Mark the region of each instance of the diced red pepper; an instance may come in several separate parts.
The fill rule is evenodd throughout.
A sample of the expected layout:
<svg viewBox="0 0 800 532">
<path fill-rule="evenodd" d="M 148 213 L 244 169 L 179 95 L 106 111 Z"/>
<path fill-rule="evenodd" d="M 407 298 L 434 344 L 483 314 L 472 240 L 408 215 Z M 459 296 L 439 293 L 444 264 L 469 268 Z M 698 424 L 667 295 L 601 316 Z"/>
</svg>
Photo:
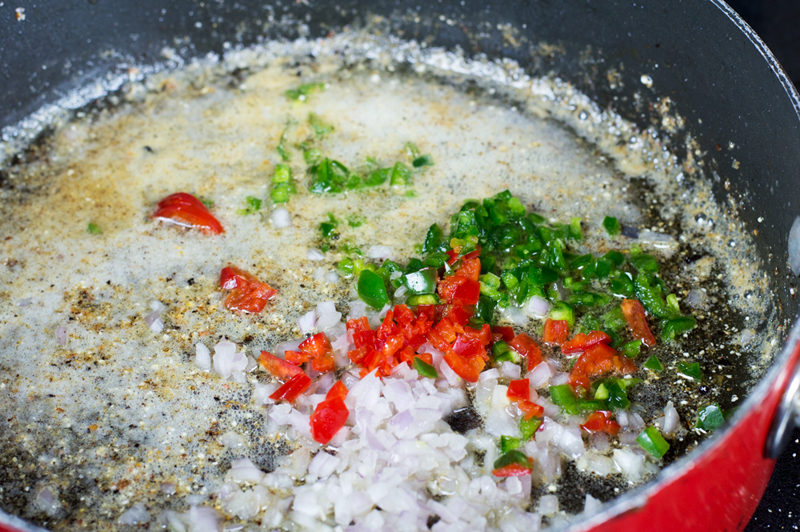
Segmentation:
<svg viewBox="0 0 800 532">
<path fill-rule="evenodd" d="M 352 339 L 352 335 L 358 332 L 367 331 L 371 330 L 368 319 L 365 315 L 361 317 L 356 319 L 352 319 L 348 320 L 346 324 L 346 328 Z"/>
<path fill-rule="evenodd" d="M 616 421 L 614 421 L 612 412 L 608 411 L 595 411 L 588 417 L 586 422 L 580 426 L 589 433 L 600 432 L 605 432 L 613 436 L 618 434 L 621 427 Z"/>
<path fill-rule="evenodd" d="M 501 468 L 493 470 L 493 475 L 499 477 L 503 477 L 522 476 L 527 475 L 531 473 L 532 467 L 526 467 L 520 464 L 514 463 L 505 466 Z"/>
<path fill-rule="evenodd" d="M 220 234 L 225 231 L 219 221 L 213 216 L 205 205 L 192 195 L 183 192 L 179 192 L 166 197 L 159 202 L 157 208 L 152 217 L 178 225 L 200 229 L 204 234 Z"/>
<path fill-rule="evenodd" d="M 275 401 L 284 400 L 292 402 L 301 394 L 309 388 L 312 382 L 310 378 L 304 373 L 302 372 L 293 376 L 274 392 L 269 397 Z"/>
<path fill-rule="evenodd" d="M 326 400 L 328 400 L 337 397 L 343 399 L 345 398 L 348 392 L 347 388 L 342 381 L 337 381 L 326 394 Z"/>
<path fill-rule="evenodd" d="M 573 338 L 565 342 L 561 346 L 561 350 L 563 354 L 573 354 L 585 351 L 588 348 L 599 343 L 609 344 L 611 340 L 610 336 L 602 331 L 594 330 L 588 334 L 580 333 L 576 334 Z"/>
<path fill-rule="evenodd" d="M 323 373 L 334 369 L 335 365 L 332 347 L 327 337 L 324 333 L 318 333 L 305 339 L 298 347 L 300 351 L 308 355 L 314 370 Z"/>
<path fill-rule="evenodd" d="M 284 380 L 289 379 L 296 375 L 303 373 L 303 369 L 298 366 L 276 356 L 266 351 L 261 351 L 259 359 L 259 364 L 269 373 L 275 377 Z"/>
<path fill-rule="evenodd" d="M 640 301 L 635 299 L 623 299 L 620 305 L 630 330 L 634 337 L 641 340 L 646 346 L 651 347 L 656 344 L 656 340 L 648 325 L 644 309 Z"/>
<path fill-rule="evenodd" d="M 628 374 L 636 372 L 636 366 L 629 358 L 619 354 L 611 347 L 601 342 L 588 349 L 577 358 L 569 374 L 569 383 L 576 392 L 580 387 L 587 391 L 590 386 L 590 379 L 611 373 Z"/>
<path fill-rule="evenodd" d="M 530 399 L 530 381 L 527 379 L 519 379 L 517 380 L 510 380 L 506 396 L 512 401 L 526 401 Z"/>
<path fill-rule="evenodd" d="M 567 339 L 569 331 L 569 323 L 565 320 L 553 320 L 548 318 L 545 322 L 543 334 L 543 341 L 548 344 L 555 345 L 562 345 Z"/>
<path fill-rule="evenodd" d="M 542 354 L 541 349 L 537 343 L 525 333 L 520 333 L 509 342 L 509 346 L 519 353 L 519 354 L 527 359 L 528 363 L 528 368 L 532 368 L 542 362 Z"/>
<path fill-rule="evenodd" d="M 544 413 L 544 410 L 542 406 L 529 400 L 519 401 L 517 404 L 518 408 L 523 412 L 523 417 L 527 420 L 533 417 L 542 417 Z"/>
<path fill-rule="evenodd" d="M 462 357 L 457 354 L 451 349 L 444 350 L 444 359 L 449 366 L 455 373 L 468 382 L 477 382 L 479 376 L 485 365 L 486 361 L 480 355 L 476 355 L 469 357 Z"/>
<path fill-rule="evenodd" d="M 309 354 L 299 351 L 289 350 L 285 350 L 284 357 L 286 361 L 299 366 L 309 360 Z"/>
<path fill-rule="evenodd" d="M 310 419 L 310 427 L 312 436 L 314 440 L 322 444 L 327 444 L 334 436 L 345 424 L 349 415 L 349 411 L 341 397 L 334 397 L 320 402 L 316 407 Z"/>
<path fill-rule="evenodd" d="M 268 300 L 276 295 L 277 291 L 248 272 L 232 265 L 228 265 L 220 271 L 220 285 L 222 289 L 229 291 L 224 301 L 225 308 L 232 310 L 250 313 L 258 313 L 264 308 Z"/>
<path fill-rule="evenodd" d="M 476 305 L 478 302 L 480 294 L 480 285 L 478 281 L 461 277 L 462 281 L 456 285 L 449 300 L 450 303 L 458 305 Z"/>
<path fill-rule="evenodd" d="M 508 343 L 515 337 L 514 331 L 512 327 L 508 326 L 492 326 L 492 334 L 498 334 L 502 340 Z"/>
<path fill-rule="evenodd" d="M 463 326 L 467 324 L 474 313 L 473 311 L 468 310 L 466 306 L 460 305 L 453 305 L 447 310 L 446 317 L 452 321 L 452 323 Z"/>
</svg>

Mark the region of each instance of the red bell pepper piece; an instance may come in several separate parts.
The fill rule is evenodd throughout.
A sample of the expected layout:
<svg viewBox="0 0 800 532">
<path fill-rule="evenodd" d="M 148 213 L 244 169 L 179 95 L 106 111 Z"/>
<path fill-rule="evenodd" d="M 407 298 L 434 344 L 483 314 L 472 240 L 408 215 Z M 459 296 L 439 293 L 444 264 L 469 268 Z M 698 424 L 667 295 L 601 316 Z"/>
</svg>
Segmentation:
<svg viewBox="0 0 800 532">
<path fill-rule="evenodd" d="M 446 362 L 455 373 L 468 382 L 477 382 L 479 376 L 485 365 L 486 361 L 480 355 L 476 355 L 469 357 L 462 357 L 455 353 L 454 349 L 446 349 L 443 353 Z"/>
<path fill-rule="evenodd" d="M 532 469 L 531 467 L 526 467 L 516 463 L 512 463 L 502 467 L 498 469 L 493 470 L 493 475 L 499 477 L 503 477 L 522 476 L 530 474 Z"/>
<path fill-rule="evenodd" d="M 327 337 L 324 333 L 318 333 L 305 339 L 298 347 L 300 351 L 308 355 L 314 370 L 323 373 L 335 369 L 335 364 L 332 347 Z"/>
<path fill-rule="evenodd" d="M 620 306 L 629 328 L 634 337 L 641 340 L 646 346 L 651 347 L 656 344 L 656 340 L 648 325 L 644 309 L 640 301 L 635 299 L 625 299 L 621 302 Z"/>
<path fill-rule="evenodd" d="M 553 320 L 548 318 L 545 322 L 543 334 L 543 341 L 548 344 L 555 345 L 561 345 L 567 340 L 569 329 L 569 323 L 565 320 Z"/>
<path fill-rule="evenodd" d="M 230 291 L 224 301 L 224 306 L 230 310 L 252 313 L 258 313 L 264 308 L 268 300 L 275 296 L 278 292 L 267 284 L 262 282 L 252 274 L 233 265 L 228 265 L 220 271 L 220 285 L 222 289 Z"/>
<path fill-rule="evenodd" d="M 542 417 L 544 413 L 544 410 L 542 406 L 533 402 L 528 400 L 526 400 L 517 402 L 518 408 L 522 411 L 524 419 L 528 420 L 534 417 Z"/>
<path fill-rule="evenodd" d="M 629 374 L 636 371 L 636 366 L 629 358 L 619 354 L 611 347 L 600 342 L 588 349 L 578 357 L 570 372 L 569 383 L 575 391 L 580 387 L 587 391 L 590 386 L 590 379 L 610 373 Z"/>
<path fill-rule="evenodd" d="M 510 380 L 506 396 L 512 401 L 528 401 L 530 398 L 530 381 L 527 379 L 520 379 L 518 380 Z"/>
<path fill-rule="evenodd" d="M 178 225 L 200 229 L 204 234 L 220 234 L 224 232 L 222 225 L 198 199 L 188 193 L 180 192 L 166 197 L 159 202 L 157 208 L 152 217 Z"/>
<path fill-rule="evenodd" d="M 349 411 L 341 397 L 334 397 L 325 400 L 318 404 L 310 418 L 310 427 L 312 436 L 314 440 L 322 444 L 327 444 L 334 436 L 345 424 L 349 415 Z"/>
<path fill-rule="evenodd" d="M 523 357 L 527 358 L 528 362 L 528 368 L 532 368 L 539 364 L 543 360 L 541 349 L 537 343 L 525 333 L 520 333 L 509 342 L 509 346 L 519 353 Z"/>
<path fill-rule="evenodd" d="M 332 399 L 337 397 L 343 399 L 345 398 L 348 392 L 347 388 L 342 381 L 337 381 L 326 394 L 326 400 Z"/>
<path fill-rule="evenodd" d="M 293 376 L 268 397 L 276 401 L 285 400 L 291 403 L 301 394 L 309 388 L 312 382 L 310 378 L 306 374 L 302 372 Z"/>
<path fill-rule="evenodd" d="M 585 351 L 588 348 L 599 343 L 609 344 L 611 340 L 610 336 L 602 331 L 594 330 L 588 334 L 580 333 L 576 334 L 573 338 L 565 342 L 561 346 L 561 350 L 563 354 L 573 354 Z"/>
<path fill-rule="evenodd" d="M 285 350 L 284 357 L 286 361 L 299 366 L 300 365 L 308 361 L 309 355 L 301 351 Z"/>
<path fill-rule="evenodd" d="M 261 351 L 259 359 L 259 364 L 269 373 L 275 377 L 284 380 L 289 379 L 296 375 L 303 373 L 303 369 L 298 366 L 276 356 L 266 351 Z"/>
<path fill-rule="evenodd" d="M 508 326 L 493 326 L 492 331 L 493 335 L 498 334 L 500 339 L 508 343 L 515 337 L 514 331 L 512 327 Z"/>
<path fill-rule="evenodd" d="M 595 411 L 590 415 L 585 423 L 580 426 L 589 433 L 598 432 L 605 432 L 613 436 L 618 434 L 621 427 L 612 417 L 614 415 L 609 411 Z"/>
</svg>

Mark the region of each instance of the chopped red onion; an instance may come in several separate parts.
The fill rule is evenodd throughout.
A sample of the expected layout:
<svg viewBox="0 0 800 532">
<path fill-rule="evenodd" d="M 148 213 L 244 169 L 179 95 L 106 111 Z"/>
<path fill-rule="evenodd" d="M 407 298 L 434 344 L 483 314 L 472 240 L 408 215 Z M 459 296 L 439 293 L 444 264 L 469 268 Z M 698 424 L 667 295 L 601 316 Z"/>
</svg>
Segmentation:
<svg viewBox="0 0 800 532">
<path fill-rule="evenodd" d="M 58 345 L 62 346 L 66 344 L 68 336 L 67 333 L 67 327 L 64 325 L 59 325 L 56 330 L 56 341 Z"/>
<path fill-rule="evenodd" d="M 196 355 L 195 359 L 197 366 L 201 369 L 208 372 L 211 368 L 211 362 L 210 351 L 205 345 L 199 342 L 195 345 Z"/>
<path fill-rule="evenodd" d="M 215 345 L 213 360 L 213 367 L 216 372 L 226 379 L 232 376 L 236 377 L 244 371 L 247 365 L 247 357 L 241 352 L 237 352 L 236 345 L 229 341 L 223 340 Z"/>
<path fill-rule="evenodd" d="M 546 317 L 550 309 L 550 305 L 548 301 L 540 296 L 534 295 L 529 299 L 524 308 L 525 313 L 532 317 L 541 318 Z"/>
<path fill-rule="evenodd" d="M 118 523 L 122 525 L 127 525 L 131 526 L 141 524 L 146 524 L 150 522 L 150 515 L 145 506 L 142 502 L 138 502 L 122 513 L 118 519 Z"/>
<path fill-rule="evenodd" d="M 231 468 L 229 471 L 231 478 L 234 482 L 240 483 L 244 482 L 255 483 L 259 483 L 265 474 L 247 458 L 243 458 L 231 461 Z"/>
<path fill-rule="evenodd" d="M 384 245 L 372 245 L 367 250 L 367 257 L 373 259 L 391 259 L 393 255 L 393 251 L 392 248 Z"/>
<path fill-rule="evenodd" d="M 161 310 L 155 310 L 145 316 L 145 323 L 147 324 L 151 331 L 157 334 L 162 332 L 164 327 L 163 321 L 161 319 Z"/>
<path fill-rule="evenodd" d="M 309 334 L 315 330 L 316 322 L 316 313 L 313 309 L 298 318 L 297 323 L 298 327 L 302 334 Z"/>
<path fill-rule="evenodd" d="M 307 254 L 307 258 L 310 260 L 315 261 L 319 261 L 323 260 L 325 256 L 324 255 L 320 250 L 315 248 L 312 248 L 308 250 Z"/>
<path fill-rule="evenodd" d="M 327 331 L 335 325 L 339 324 L 342 316 L 342 314 L 337 311 L 333 301 L 325 301 L 317 304 L 316 309 L 316 328 L 321 331 Z"/>
<path fill-rule="evenodd" d="M 559 506 L 558 497 L 555 495 L 544 495 L 539 498 L 538 510 L 542 515 L 549 516 L 555 515 L 558 511 Z"/>
<path fill-rule="evenodd" d="M 531 386 L 535 389 L 540 389 L 547 385 L 553 374 L 553 372 L 548 362 L 544 361 L 535 366 L 529 373 L 527 378 L 531 381 Z"/>
<path fill-rule="evenodd" d="M 280 207 L 273 210 L 270 216 L 270 220 L 274 227 L 279 228 L 283 228 L 291 226 L 291 217 L 289 212 L 285 207 Z"/>
<path fill-rule="evenodd" d="M 62 508 L 61 502 L 50 487 L 47 486 L 43 487 L 37 492 L 33 502 L 34 506 L 40 511 L 49 516 L 55 516 Z M 147 520 L 142 522 L 149 522 L 149 515 L 147 515 Z"/>
</svg>

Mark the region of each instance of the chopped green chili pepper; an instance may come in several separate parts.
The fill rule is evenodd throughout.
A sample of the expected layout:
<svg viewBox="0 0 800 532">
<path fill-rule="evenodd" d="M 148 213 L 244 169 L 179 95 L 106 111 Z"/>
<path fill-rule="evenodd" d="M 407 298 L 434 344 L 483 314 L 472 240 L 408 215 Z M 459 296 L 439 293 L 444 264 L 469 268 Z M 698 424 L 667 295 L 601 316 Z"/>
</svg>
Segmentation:
<svg viewBox="0 0 800 532">
<path fill-rule="evenodd" d="M 391 186 L 405 185 L 409 185 L 411 181 L 411 170 L 407 166 L 400 162 L 396 162 L 391 171 L 390 182 Z"/>
<path fill-rule="evenodd" d="M 423 360 L 419 357 L 415 356 L 413 361 L 414 369 L 422 376 L 435 379 L 438 378 L 438 373 L 434 367 Z"/>
<path fill-rule="evenodd" d="M 386 287 L 383 278 L 379 275 L 365 268 L 359 275 L 357 286 L 357 292 L 360 298 L 367 304 L 376 309 L 380 309 L 389 303 L 389 299 Z"/>
<path fill-rule="evenodd" d="M 276 148 L 276 150 L 281 158 L 281 160 L 286 162 L 290 160 L 290 154 L 287 149 L 285 143 L 285 130 L 281 135 L 279 142 Z"/>
<path fill-rule="evenodd" d="M 693 329 L 696 325 L 696 319 L 690 316 L 668 319 L 664 324 L 660 335 L 663 341 L 668 342 L 674 340 L 677 336 Z"/>
<path fill-rule="evenodd" d="M 645 309 L 652 314 L 661 318 L 667 318 L 671 317 L 669 309 L 661 293 L 661 289 L 660 285 L 657 281 L 657 279 L 646 273 L 639 273 L 634 280 L 634 289 L 636 297 L 640 300 Z"/>
<path fill-rule="evenodd" d="M 519 423 L 522 440 L 526 441 L 530 439 L 535 433 L 538 429 L 542 422 L 541 418 L 533 417 L 527 420 L 523 417 Z"/>
<path fill-rule="evenodd" d="M 615 236 L 621 233 L 621 227 L 619 221 L 614 217 L 606 216 L 603 220 L 602 224 L 606 231 L 610 236 Z"/>
<path fill-rule="evenodd" d="M 551 401 L 558 406 L 560 406 L 565 413 L 570 414 L 579 414 L 586 411 L 602 410 L 606 408 L 605 402 L 600 400 L 587 400 L 581 399 L 575 396 L 570 386 L 566 384 L 560 385 L 550 386 L 549 390 Z"/>
<path fill-rule="evenodd" d="M 424 166 L 433 166 L 434 162 L 431 156 L 426 154 L 420 156 L 413 159 L 412 164 L 413 168 L 418 168 Z"/>
<path fill-rule="evenodd" d="M 308 120 L 309 124 L 314 131 L 315 135 L 320 136 L 324 136 L 330 133 L 334 130 L 334 127 L 330 124 L 322 120 L 320 116 L 315 113 L 311 112 L 308 116 Z"/>
<path fill-rule="evenodd" d="M 412 295 L 406 299 L 406 304 L 411 306 L 426 305 L 436 305 L 440 303 L 438 296 L 434 294 L 425 294 L 421 295 Z"/>
<path fill-rule="evenodd" d="M 517 449 L 521 446 L 521 441 L 519 438 L 503 435 L 500 438 L 500 448 L 502 455 L 512 450 Z"/>
<path fill-rule="evenodd" d="M 622 311 L 620 306 L 616 304 L 616 306 L 602 315 L 601 318 L 603 323 L 604 329 L 616 332 L 620 331 L 627 327 L 627 322 Z"/>
<path fill-rule="evenodd" d="M 680 374 L 698 381 L 702 380 L 703 376 L 703 373 L 698 362 L 678 361 L 676 366 Z"/>
<path fill-rule="evenodd" d="M 90 234 L 97 235 L 102 234 L 102 231 L 98 224 L 94 222 L 89 222 L 87 226 L 87 232 Z"/>
<path fill-rule="evenodd" d="M 655 355 L 651 355 L 644 364 L 645 368 L 655 372 L 660 372 L 664 369 L 662 364 L 659 359 Z"/>
<path fill-rule="evenodd" d="M 723 425 L 725 421 L 725 417 L 720 407 L 717 403 L 713 403 L 704 407 L 698 411 L 697 416 L 696 427 L 707 431 L 711 431 L 716 429 Z"/>
<path fill-rule="evenodd" d="M 237 210 L 237 213 L 241 215 L 248 215 L 256 213 L 260 209 L 262 204 L 262 200 L 258 198 L 251 196 L 246 196 L 246 207 L 242 209 Z"/>
<path fill-rule="evenodd" d="M 515 449 L 513 449 L 503 454 L 493 463 L 493 468 L 497 470 L 509 465 L 516 464 L 529 468 L 530 467 L 530 463 L 527 457 L 523 453 Z"/>
<path fill-rule="evenodd" d="M 656 458 L 662 458 L 668 450 L 670 446 L 657 429 L 651 426 L 647 428 L 639 434 L 636 440 L 642 448 Z"/>
<path fill-rule="evenodd" d="M 564 302 L 559 301 L 554 304 L 549 313 L 549 317 L 554 320 L 565 320 L 569 323 L 570 327 L 574 326 L 575 319 L 574 314 L 573 308 Z"/>
<path fill-rule="evenodd" d="M 441 244 L 442 240 L 442 231 L 437 224 L 432 224 L 427 231 L 422 250 L 422 252 L 427 254 L 432 252 Z"/>
<path fill-rule="evenodd" d="M 403 275 L 402 282 L 408 289 L 408 293 L 413 295 L 428 294 L 432 294 L 436 292 L 436 284 L 437 272 L 432 268 L 424 268 L 420 270 Z"/>
<path fill-rule="evenodd" d="M 642 340 L 638 339 L 623 344 L 620 350 L 624 355 L 630 358 L 634 358 L 638 356 L 641 352 Z"/>
<path fill-rule="evenodd" d="M 311 93 L 325 88 L 325 84 L 320 82 L 316 83 L 305 83 L 298 86 L 285 92 L 286 97 L 293 100 L 302 101 L 306 101 L 308 97 Z"/>
</svg>

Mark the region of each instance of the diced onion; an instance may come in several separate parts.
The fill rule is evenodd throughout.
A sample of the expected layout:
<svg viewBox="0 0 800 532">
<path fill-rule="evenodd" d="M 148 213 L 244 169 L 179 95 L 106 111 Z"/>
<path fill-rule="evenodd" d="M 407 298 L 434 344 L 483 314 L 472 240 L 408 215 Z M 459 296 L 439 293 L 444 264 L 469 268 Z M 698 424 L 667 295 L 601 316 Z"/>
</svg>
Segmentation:
<svg viewBox="0 0 800 532">
<path fill-rule="evenodd" d="M 393 256 L 393 251 L 390 247 L 382 245 L 372 245 L 367 250 L 367 257 L 373 259 L 389 259 Z"/>
<path fill-rule="evenodd" d="M 202 343 L 198 342 L 195 346 L 196 354 L 195 360 L 198 367 L 205 371 L 209 371 L 211 368 L 211 361 L 210 352 L 208 348 Z"/>
<path fill-rule="evenodd" d="M 320 250 L 315 248 L 312 248 L 308 250 L 307 254 L 307 258 L 310 260 L 315 261 L 319 261 L 324 259 L 324 255 Z"/>
<path fill-rule="evenodd" d="M 274 227 L 279 228 L 283 228 L 291 226 L 291 217 L 289 212 L 285 207 L 280 207 L 273 210 L 270 216 L 270 219 Z"/>
<path fill-rule="evenodd" d="M 308 334 L 314 331 L 316 324 L 316 313 L 313 309 L 298 318 L 297 323 L 298 327 L 302 334 Z"/>
</svg>

